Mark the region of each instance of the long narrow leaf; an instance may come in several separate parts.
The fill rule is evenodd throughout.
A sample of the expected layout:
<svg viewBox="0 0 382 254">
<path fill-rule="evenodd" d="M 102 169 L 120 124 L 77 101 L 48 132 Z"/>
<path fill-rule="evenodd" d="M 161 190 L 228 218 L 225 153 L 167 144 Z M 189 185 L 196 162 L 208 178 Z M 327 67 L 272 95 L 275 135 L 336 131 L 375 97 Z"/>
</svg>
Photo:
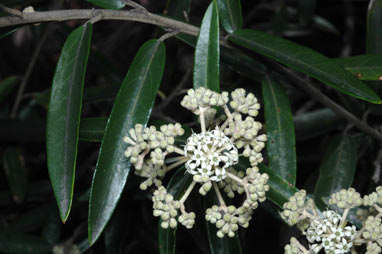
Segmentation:
<svg viewBox="0 0 382 254">
<path fill-rule="evenodd" d="M 321 198 L 328 196 L 334 192 L 338 191 L 343 188 L 347 188 L 351 187 L 356 169 L 357 157 L 356 145 L 354 140 L 349 136 L 338 135 L 333 138 L 329 144 L 323 158 L 320 168 L 320 174 L 315 189 L 315 201 L 319 208 L 326 207 Z"/>
<path fill-rule="evenodd" d="M 349 56 L 351 57 L 337 58 L 333 59 L 335 63 L 341 65 L 359 79 L 362 80 L 382 80 L 382 54 L 368 54 L 370 55 Z"/>
<path fill-rule="evenodd" d="M 268 142 L 267 143 L 267 150 L 270 168 L 274 170 L 278 174 L 288 182 L 294 185 L 296 181 L 296 153 L 295 136 L 293 120 L 288 98 L 282 86 L 275 80 L 268 76 L 266 76 L 262 83 L 262 90 L 263 94 L 265 118 L 267 129 Z"/>
<path fill-rule="evenodd" d="M 375 93 L 372 89 L 345 70 L 340 66 L 336 64 L 330 59 L 319 53 L 309 48 L 298 45 L 288 40 L 258 31 L 246 29 L 236 30 L 228 39 L 234 43 L 252 50 L 273 59 L 294 69 L 309 75 L 338 90 L 348 95 L 374 103 L 382 103 L 380 98 Z"/>
<path fill-rule="evenodd" d="M 367 18 L 367 23 L 366 46 L 366 53 L 369 54 L 382 54 L 382 32 L 381 34 L 382 28 L 382 0 L 371 0 L 369 3 Z"/>
<path fill-rule="evenodd" d="M 219 79 L 219 20 L 217 7 L 216 0 L 213 0 L 209 6 L 203 18 L 197 42 L 196 44 L 194 64 L 193 83 L 194 88 L 205 87 L 217 92 L 220 90 Z"/>
<path fill-rule="evenodd" d="M 217 0 L 217 2 L 219 13 L 220 20 L 223 27 L 228 33 L 231 33 L 236 30 L 242 28 L 243 19 L 241 9 L 241 5 L 240 0 Z"/>
<path fill-rule="evenodd" d="M 84 81 L 86 66 L 90 48 L 92 29 L 92 25 L 89 23 L 76 29 L 69 35 L 62 50 L 60 58 L 57 65 L 53 81 L 47 117 L 46 141 L 47 147 L 47 155 L 49 175 L 59 209 L 62 221 L 65 222 L 69 214 L 72 202 L 78 139 L 79 125 L 81 110 Z"/>
<path fill-rule="evenodd" d="M 134 127 L 138 123 L 145 125 L 148 120 L 163 73 L 165 60 L 165 48 L 163 42 L 156 40 L 150 40 L 141 47 L 136 55 L 124 80 L 119 91 L 106 127 L 95 172 L 93 178 L 90 197 L 89 208 L 88 226 L 89 232 L 89 240 L 92 245 L 97 240 L 110 218 L 116 206 L 126 182 L 130 169 L 130 164 L 128 160 L 124 155 L 126 144 L 122 141 L 129 129 Z"/>
</svg>

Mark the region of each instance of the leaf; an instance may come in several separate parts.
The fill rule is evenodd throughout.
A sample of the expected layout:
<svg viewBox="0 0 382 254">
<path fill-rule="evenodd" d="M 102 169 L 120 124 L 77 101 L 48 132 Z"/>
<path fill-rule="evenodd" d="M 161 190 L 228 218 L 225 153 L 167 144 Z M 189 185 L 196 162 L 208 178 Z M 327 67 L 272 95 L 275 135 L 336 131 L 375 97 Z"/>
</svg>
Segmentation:
<svg viewBox="0 0 382 254">
<path fill-rule="evenodd" d="M 99 117 L 95 117 L 93 118 L 87 118 L 81 119 L 80 125 L 79 138 L 80 140 L 84 141 L 101 142 L 104 135 L 105 130 L 107 123 L 108 118 Z"/>
<path fill-rule="evenodd" d="M 298 1 L 299 19 L 300 23 L 304 26 L 308 25 L 309 23 L 312 19 L 316 6 L 316 0 L 300 0 Z"/>
<path fill-rule="evenodd" d="M 288 98 L 282 86 L 274 79 L 268 76 L 266 76 L 262 82 L 262 90 L 263 94 L 265 118 L 267 129 L 267 135 L 268 139 L 267 144 L 267 151 L 269 159 L 269 167 L 273 170 L 285 180 L 295 186 L 296 178 L 296 149 L 293 119 Z"/>
<path fill-rule="evenodd" d="M 194 88 L 204 87 L 214 91 L 219 92 L 220 88 L 219 81 L 219 20 L 217 8 L 216 4 L 216 0 L 213 0 L 204 15 L 201 26 L 198 38 L 196 45 L 194 62 L 193 83 Z"/>
<path fill-rule="evenodd" d="M 185 170 L 184 166 L 179 168 L 170 180 L 170 181 L 167 187 L 167 192 L 172 195 L 175 199 L 179 200 L 192 181 L 192 174 L 185 174 Z M 172 229 L 172 228 L 163 229 L 160 225 L 162 224 L 160 219 L 158 226 L 158 234 L 159 254 L 175 254 L 176 232 L 176 228 Z"/>
<path fill-rule="evenodd" d="M 29 253 L 38 253 L 40 254 L 45 253 L 52 253 L 52 246 L 46 242 L 43 238 L 36 236 L 17 233 L 1 232 L 0 235 L 0 253 L 6 253 L 13 254 L 18 253 L 22 254 Z"/>
<path fill-rule="evenodd" d="M 323 197 L 327 197 L 333 193 L 338 191 L 343 188 L 347 188 L 351 187 L 356 169 L 357 159 L 357 153 L 355 141 L 349 136 L 338 135 L 332 138 L 326 150 L 320 166 L 320 172 L 318 180 L 316 184 L 314 195 L 315 195 L 315 202 L 321 210 L 325 205 L 322 200 Z"/>
<path fill-rule="evenodd" d="M 258 31 L 246 29 L 241 30 L 238 30 L 229 36 L 229 40 L 234 43 L 252 50 L 273 59 L 294 69 L 316 78 L 326 84 L 348 95 L 374 103 L 382 103 L 380 99 L 373 90 L 353 76 L 341 67 L 336 64 L 330 59 L 319 53 L 309 48 L 298 45 L 288 40 L 271 35 Z"/>
<path fill-rule="evenodd" d="M 158 40 L 150 40 L 141 47 L 136 55 L 122 84 L 116 99 L 106 127 L 105 134 L 102 142 L 95 172 L 93 178 L 90 197 L 89 208 L 88 226 L 89 232 L 89 240 L 92 245 L 97 240 L 109 220 L 118 201 L 127 179 L 130 169 L 130 164 L 128 160 L 124 155 L 126 145 L 123 141 L 124 137 L 129 130 L 139 123 L 145 125 L 148 120 L 163 73 L 165 60 L 165 48 L 163 43 Z"/>
<path fill-rule="evenodd" d="M 51 244 L 55 244 L 60 240 L 62 224 L 60 220 L 59 212 L 56 206 L 53 206 L 46 218 L 46 222 L 42 230 L 42 235 L 47 242 Z"/>
<path fill-rule="evenodd" d="M 294 123 L 296 135 L 297 139 L 306 139 L 319 136 L 331 130 L 340 126 L 344 121 L 334 113 L 330 108 L 324 108 L 298 115 L 294 117 Z"/>
<path fill-rule="evenodd" d="M 15 76 L 11 76 L 5 79 L 0 82 L 0 103 L 9 95 L 18 84 L 20 80 L 20 78 Z"/>
<path fill-rule="evenodd" d="M 12 194 L 13 200 L 17 203 L 21 203 L 24 199 L 26 195 L 27 191 L 28 182 L 27 173 L 24 160 L 22 153 L 20 149 L 15 147 L 9 147 L 5 149 L 3 156 L 3 165 L 9 186 Z"/>
<path fill-rule="evenodd" d="M 97 6 L 107 9 L 121 9 L 124 7 L 125 7 L 127 1 L 125 0 L 86 0 L 89 2 Z"/>
<path fill-rule="evenodd" d="M 61 53 L 56 69 L 53 80 L 52 88 L 47 116 L 46 138 L 48 169 L 51 182 L 60 212 L 61 221 L 65 222 L 68 218 L 72 202 L 75 172 L 75 167 L 77 151 L 79 126 L 82 102 L 82 98 L 86 66 L 91 43 L 92 25 L 88 22 L 86 25 L 79 27 L 72 32 L 67 39 Z"/>
<path fill-rule="evenodd" d="M 236 232 L 235 236 L 231 238 L 232 237 L 225 236 L 224 238 L 220 238 L 216 235 L 218 230 L 215 225 L 205 220 L 206 225 L 208 238 L 210 249 L 210 254 L 228 254 L 233 253 L 238 254 L 242 253 L 240 242 L 238 237 L 238 233 Z M 204 200 L 205 200 L 205 208 L 209 208 L 219 203 L 217 196 L 214 190 L 208 191 L 208 193 Z"/>
<path fill-rule="evenodd" d="M 236 30 L 242 28 L 243 20 L 241 9 L 241 5 L 240 0 L 217 0 L 217 5 L 218 7 L 220 20 L 222 25 L 226 32 L 231 33 Z"/>
<path fill-rule="evenodd" d="M 269 178 L 267 183 L 269 186 L 269 190 L 266 194 L 267 198 L 271 200 L 275 204 L 281 208 L 282 208 L 283 204 L 288 201 L 289 197 L 295 195 L 293 194 L 299 190 L 290 183 L 285 180 L 272 169 L 269 168 L 262 164 L 259 165 L 260 172 L 268 174 Z M 250 167 L 249 163 L 247 159 L 240 159 L 238 164 L 237 164 L 240 170 L 245 170 Z"/>
<path fill-rule="evenodd" d="M 368 55 L 362 55 L 339 58 L 333 59 L 335 63 L 342 66 L 356 77 L 361 80 L 382 80 L 382 54 L 370 54 Z"/>
<path fill-rule="evenodd" d="M 366 53 L 369 54 L 382 54 L 382 32 L 381 34 L 382 28 L 382 0 L 371 0 L 369 3 L 367 17 L 367 23 L 366 46 Z"/>
<path fill-rule="evenodd" d="M 167 15 L 175 19 L 182 21 L 186 21 L 185 18 L 185 14 L 189 15 L 188 14 L 190 13 L 191 5 L 192 0 L 169 0 L 167 8 Z"/>
</svg>

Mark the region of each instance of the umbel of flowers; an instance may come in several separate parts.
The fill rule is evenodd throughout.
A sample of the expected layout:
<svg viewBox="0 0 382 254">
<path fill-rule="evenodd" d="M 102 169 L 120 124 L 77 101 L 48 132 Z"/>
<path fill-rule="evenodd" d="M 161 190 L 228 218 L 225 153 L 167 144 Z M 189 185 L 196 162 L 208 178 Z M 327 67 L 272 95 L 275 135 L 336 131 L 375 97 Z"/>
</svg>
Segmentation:
<svg viewBox="0 0 382 254">
<path fill-rule="evenodd" d="M 340 214 L 331 210 L 327 210 L 321 213 L 315 205 L 313 200 L 307 197 L 305 190 L 301 190 L 295 193 L 283 206 L 283 210 L 280 216 L 290 225 L 296 225 L 306 237 L 308 244 L 308 249 L 294 237 L 290 238 L 290 243 L 285 246 L 285 254 L 307 254 L 316 253 L 337 254 L 354 253 L 376 254 L 381 253 L 382 243 L 382 225 L 381 221 L 382 213 L 382 187 L 380 186 L 372 193 L 363 197 L 353 188 L 343 189 L 336 193 L 332 194 L 328 204 L 337 206 L 342 211 Z M 355 208 L 360 206 L 364 207 L 358 209 L 358 219 L 362 221 L 362 227 L 358 230 L 347 221 L 350 209 Z M 364 249 L 359 246 L 366 245 Z M 370 207 L 367 210 L 363 208 Z"/>
<path fill-rule="evenodd" d="M 226 235 L 233 237 L 240 226 L 247 227 L 252 216 L 253 210 L 257 208 L 258 204 L 266 199 L 265 194 L 269 188 L 267 184 L 268 175 L 260 173 L 257 166 L 263 159 L 261 152 L 265 145 L 267 138 L 265 134 L 259 134 L 262 124 L 253 118 L 257 116 L 260 105 L 253 93 L 248 93 L 243 89 L 237 89 L 230 93 L 226 92 L 219 93 L 203 88 L 189 89 L 180 104 L 196 115 L 200 123 L 200 133 L 195 132 L 189 137 L 182 149 L 175 144 L 175 138 L 184 134 L 184 131 L 179 123 L 163 125 L 158 129 L 154 126 L 144 127 L 138 123 L 123 140 L 128 144 L 125 155 L 135 167 L 135 174 L 146 178 L 140 185 L 141 190 L 145 190 L 154 184 L 156 188 L 152 197 L 153 203 L 153 215 L 161 218 L 161 228 L 175 228 L 179 223 L 188 228 L 192 228 L 195 221 L 195 213 L 187 211 L 185 207 L 185 202 L 195 187 L 199 186 L 198 193 L 205 196 L 211 189 L 215 192 L 219 202 L 206 210 L 205 219 L 218 227 L 217 236 L 222 238 Z M 193 180 L 179 200 L 175 199 L 162 184 L 162 180 L 168 172 L 183 164 L 185 165 L 185 173 L 191 174 Z M 244 202 L 238 207 L 226 204 L 221 191 L 226 193 L 228 198 L 233 198 L 236 193 L 245 195 Z M 235 170 L 234 166 L 239 162 L 239 155 L 247 158 L 251 166 L 244 171 Z M 223 115 L 217 116 L 217 108 L 222 108 Z"/>
</svg>

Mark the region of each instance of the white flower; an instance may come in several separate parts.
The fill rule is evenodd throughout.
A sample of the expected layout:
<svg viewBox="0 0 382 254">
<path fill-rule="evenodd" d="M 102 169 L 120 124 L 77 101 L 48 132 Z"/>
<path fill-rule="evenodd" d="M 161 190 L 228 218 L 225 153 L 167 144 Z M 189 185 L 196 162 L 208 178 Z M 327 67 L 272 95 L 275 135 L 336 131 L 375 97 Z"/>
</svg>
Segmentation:
<svg viewBox="0 0 382 254">
<path fill-rule="evenodd" d="M 190 158 L 185 165 L 188 173 L 201 176 L 208 176 L 210 181 L 220 181 L 226 177 L 226 169 L 231 166 L 237 164 L 238 160 L 238 152 L 236 147 L 232 143 L 230 139 L 222 132 L 218 129 L 215 130 L 198 134 L 193 134 L 187 140 L 184 150 L 185 155 Z"/>
</svg>

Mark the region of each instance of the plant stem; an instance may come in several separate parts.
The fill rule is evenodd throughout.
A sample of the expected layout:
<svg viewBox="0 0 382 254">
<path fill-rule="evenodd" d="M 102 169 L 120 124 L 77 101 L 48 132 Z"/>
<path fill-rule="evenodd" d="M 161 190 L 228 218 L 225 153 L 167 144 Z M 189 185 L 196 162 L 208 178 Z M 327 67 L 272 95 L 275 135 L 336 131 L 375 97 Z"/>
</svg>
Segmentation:
<svg viewBox="0 0 382 254">
<path fill-rule="evenodd" d="M 216 182 L 214 182 L 212 183 L 217 196 L 219 201 L 221 207 L 222 206 L 224 209 L 226 206 L 226 205 L 221 193 Z"/>
<path fill-rule="evenodd" d="M 22 13 L 19 11 L 3 6 L 2 9 L 7 8 L 7 13 L 13 12 L 23 14 L 20 16 L 6 16 L 0 18 L 0 28 L 19 25 L 30 24 L 45 22 L 49 22 L 73 20 L 88 20 L 94 17 L 94 9 L 74 9 L 50 11 L 45 11 L 41 12 L 37 11 L 32 13 Z M 141 22 L 169 28 L 184 33 L 197 36 L 199 32 L 199 28 L 189 24 L 147 12 L 138 12 L 134 10 L 119 10 L 97 9 L 97 14 L 102 15 L 102 20 L 121 20 Z"/>
<path fill-rule="evenodd" d="M 179 201 L 181 204 L 182 206 L 192 191 L 194 187 L 196 184 L 195 180 L 194 182 L 193 180 L 192 182 L 189 187 L 188 187 L 186 191 L 182 197 Z"/>
</svg>

